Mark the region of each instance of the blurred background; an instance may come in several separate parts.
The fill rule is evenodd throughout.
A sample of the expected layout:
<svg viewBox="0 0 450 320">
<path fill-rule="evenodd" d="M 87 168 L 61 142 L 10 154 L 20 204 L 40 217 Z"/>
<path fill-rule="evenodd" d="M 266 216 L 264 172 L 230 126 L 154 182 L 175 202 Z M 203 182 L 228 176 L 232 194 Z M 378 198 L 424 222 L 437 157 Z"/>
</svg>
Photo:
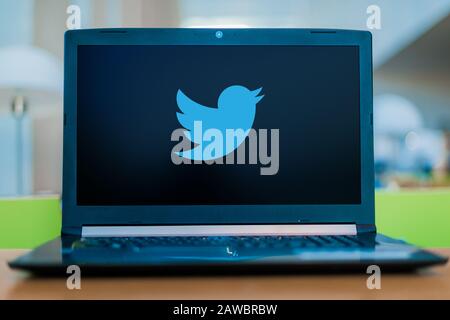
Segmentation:
<svg viewBox="0 0 450 320">
<path fill-rule="evenodd" d="M 370 1 L 360 0 L 334 1 L 330 0 L 227 0 L 0 0 L 0 196 L 9 197 L 18 195 L 57 194 L 61 193 L 63 36 L 70 13 L 66 11 L 71 4 L 80 7 L 80 28 L 117 27 L 277 27 L 367 29 L 368 7 L 374 4 L 380 8 L 380 29 L 371 30 L 374 40 L 374 102 L 376 187 L 392 189 L 405 188 L 432 188 L 449 186 L 450 150 L 450 0 L 374 0 Z"/>
<path fill-rule="evenodd" d="M 416 227 L 423 228 L 426 222 L 422 218 L 425 214 L 431 217 L 430 204 L 442 218 L 444 212 L 450 213 L 450 108 L 450 0 L 277 0 L 4 0 L 0 0 L 0 198 L 13 200 L 14 210 L 0 203 L 0 219 L 10 211 L 35 214 L 40 203 L 34 202 L 30 208 L 15 200 L 40 195 L 57 195 L 51 199 L 57 199 L 61 191 L 62 147 L 62 109 L 63 37 L 68 21 L 74 26 L 82 28 L 115 27 L 195 27 L 227 28 L 268 27 L 335 28 L 368 30 L 367 22 L 373 12 L 367 9 L 372 5 L 379 6 L 380 29 L 371 29 L 373 36 L 375 164 L 377 195 L 377 219 L 392 236 L 412 236 L 411 241 L 422 244 L 450 244 L 450 240 L 430 242 L 429 233 L 420 238 L 410 232 L 412 225 L 402 231 L 390 229 L 395 224 L 393 220 L 405 213 L 398 227 L 409 221 L 413 211 L 417 213 Z M 42 212 L 52 212 L 60 222 L 58 201 L 53 201 L 42 207 Z M 42 240 L 36 234 L 38 219 L 29 223 L 29 232 L 35 235 L 34 240 L 23 245 L 33 245 Z M 41 228 L 47 230 L 46 238 L 59 232 L 59 224 L 48 222 Z M 79 9 L 80 25 L 73 20 L 74 4 Z M 18 228 L 23 231 L 28 217 L 17 220 Z M 2 232 L 5 247 L 12 236 L 4 236 L 9 229 L 5 227 Z M 382 194 L 403 192 L 408 197 L 400 198 Z M 433 198 L 419 198 L 424 194 L 435 191 Z M 10 245 L 21 246 L 20 241 Z M 450 221 L 445 213 L 446 224 Z"/>
</svg>

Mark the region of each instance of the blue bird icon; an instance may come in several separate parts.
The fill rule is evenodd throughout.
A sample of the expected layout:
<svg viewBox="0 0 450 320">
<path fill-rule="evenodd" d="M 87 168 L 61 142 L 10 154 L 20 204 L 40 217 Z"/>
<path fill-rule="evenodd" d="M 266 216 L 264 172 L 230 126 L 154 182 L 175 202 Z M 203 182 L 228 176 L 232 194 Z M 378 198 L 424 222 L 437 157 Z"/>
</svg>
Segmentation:
<svg viewBox="0 0 450 320">
<path fill-rule="evenodd" d="M 244 141 L 253 125 L 256 111 L 256 105 L 265 95 L 258 96 L 262 89 L 260 88 L 252 91 L 241 85 L 232 85 L 223 90 L 218 99 L 217 108 L 202 105 L 192 100 L 188 97 L 179 89 L 176 98 L 177 104 L 181 112 L 177 112 L 178 121 L 185 130 L 185 136 L 197 146 L 189 150 L 184 150 L 177 153 L 180 157 L 193 160 L 211 160 L 220 158 L 234 151 Z M 208 147 L 207 141 L 203 141 L 203 135 L 195 132 L 201 124 L 201 131 L 206 132 L 212 130 L 217 133 L 220 133 L 222 137 L 226 137 L 227 130 L 243 130 L 244 134 L 235 136 L 232 146 L 223 144 L 221 148 L 213 154 L 205 154 L 204 150 Z"/>
</svg>

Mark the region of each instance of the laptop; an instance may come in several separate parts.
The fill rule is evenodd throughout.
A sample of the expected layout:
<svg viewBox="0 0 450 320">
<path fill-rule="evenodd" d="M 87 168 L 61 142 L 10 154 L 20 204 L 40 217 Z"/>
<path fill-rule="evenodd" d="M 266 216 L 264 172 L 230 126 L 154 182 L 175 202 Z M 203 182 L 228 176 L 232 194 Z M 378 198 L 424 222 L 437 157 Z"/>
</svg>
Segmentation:
<svg viewBox="0 0 450 320">
<path fill-rule="evenodd" d="M 369 265 L 378 265 L 382 270 L 410 270 L 447 262 L 446 258 L 377 233 L 375 222 L 372 96 L 372 41 L 370 32 L 347 30 L 288 29 L 94 29 L 69 31 L 65 35 L 64 123 L 62 218 L 61 236 L 8 263 L 12 268 L 28 270 L 37 273 L 65 273 L 67 266 L 78 265 L 83 272 L 104 273 L 239 272 L 365 271 Z"/>
</svg>

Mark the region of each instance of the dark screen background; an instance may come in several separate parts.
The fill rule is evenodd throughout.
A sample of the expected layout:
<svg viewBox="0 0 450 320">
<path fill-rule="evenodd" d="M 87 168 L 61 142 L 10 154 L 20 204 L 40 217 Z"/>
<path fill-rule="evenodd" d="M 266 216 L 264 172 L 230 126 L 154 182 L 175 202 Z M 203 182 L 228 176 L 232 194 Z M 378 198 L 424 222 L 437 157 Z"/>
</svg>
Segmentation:
<svg viewBox="0 0 450 320">
<path fill-rule="evenodd" d="M 359 66 L 358 48 L 354 46 L 189 46 L 137 45 L 131 46 L 113 45 L 83 45 L 78 47 L 77 120 L 77 205 L 143 205 L 166 204 L 360 204 Z M 176 93 L 179 88 L 193 100 L 208 106 L 217 106 L 217 99 L 223 89 L 236 83 L 252 90 L 263 87 L 264 98 L 258 104 L 253 128 L 280 129 L 280 161 L 278 174 L 270 176 L 259 175 L 261 164 L 231 165 L 174 165 L 169 154 L 176 143 L 170 140 L 171 132 L 180 126 L 177 119 Z"/>
</svg>

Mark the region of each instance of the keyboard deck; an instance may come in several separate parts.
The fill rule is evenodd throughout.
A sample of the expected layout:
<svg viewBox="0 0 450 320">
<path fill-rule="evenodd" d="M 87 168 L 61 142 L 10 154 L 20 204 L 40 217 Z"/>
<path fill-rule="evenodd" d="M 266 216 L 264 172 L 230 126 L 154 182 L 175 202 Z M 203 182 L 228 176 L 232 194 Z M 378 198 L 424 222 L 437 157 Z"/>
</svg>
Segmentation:
<svg viewBox="0 0 450 320">
<path fill-rule="evenodd" d="M 197 247 L 218 246 L 232 246 L 238 248 L 300 248 L 341 247 L 345 248 L 354 247 L 365 247 L 369 245 L 356 236 L 204 236 L 173 236 L 161 237 L 157 237 L 85 237 L 74 243 L 73 248 L 106 247 L 117 249 L 121 249 L 155 247 L 176 247 L 193 246 Z"/>
</svg>

